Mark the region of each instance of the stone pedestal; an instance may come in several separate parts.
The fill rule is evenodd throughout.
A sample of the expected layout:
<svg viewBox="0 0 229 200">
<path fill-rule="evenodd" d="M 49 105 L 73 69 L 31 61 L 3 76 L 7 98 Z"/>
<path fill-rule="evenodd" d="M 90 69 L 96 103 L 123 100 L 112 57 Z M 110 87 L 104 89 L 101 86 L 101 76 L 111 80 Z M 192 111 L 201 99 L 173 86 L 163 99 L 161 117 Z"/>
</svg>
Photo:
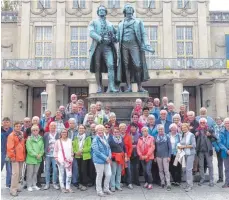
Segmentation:
<svg viewBox="0 0 229 200">
<path fill-rule="evenodd" d="M 97 93 L 90 94 L 88 98 L 89 106 L 94 103 L 98 102 L 96 101 L 100 101 L 103 103 L 103 107 L 106 107 L 104 106 L 109 105 L 111 109 L 111 112 L 115 112 L 117 119 L 119 122 L 123 122 L 127 121 L 129 122 L 131 117 L 131 113 L 135 103 L 135 100 L 138 98 L 142 99 L 143 105 L 143 107 L 146 103 L 149 97 L 149 96 L 148 92 L 141 93 L 137 92 L 127 93 L 122 92 L 124 93 L 101 93 L 97 94 Z"/>
</svg>

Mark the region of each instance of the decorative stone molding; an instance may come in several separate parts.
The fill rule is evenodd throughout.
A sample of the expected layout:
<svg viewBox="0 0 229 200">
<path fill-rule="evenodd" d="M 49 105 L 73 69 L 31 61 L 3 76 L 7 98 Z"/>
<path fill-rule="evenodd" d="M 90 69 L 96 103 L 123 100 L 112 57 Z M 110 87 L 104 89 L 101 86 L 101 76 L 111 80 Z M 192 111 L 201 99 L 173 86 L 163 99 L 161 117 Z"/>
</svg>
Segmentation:
<svg viewBox="0 0 229 200">
<path fill-rule="evenodd" d="M 218 79 L 216 79 L 215 78 L 214 83 L 225 83 L 229 80 L 228 79 L 222 78 Z"/>
<path fill-rule="evenodd" d="M 1 48 L 10 48 L 12 53 L 13 51 L 13 44 L 9 44 L 11 45 L 1 45 Z"/>
<path fill-rule="evenodd" d="M 40 15 L 42 17 L 46 17 L 48 15 L 52 15 L 56 14 L 57 10 L 57 1 L 55 4 L 54 1 L 51 1 L 51 8 L 46 8 L 42 6 L 42 8 L 34 8 L 35 6 L 35 4 L 32 4 L 30 8 L 30 12 L 34 15 Z"/>
<path fill-rule="evenodd" d="M 158 15 L 162 13 L 163 11 L 163 6 L 161 0 L 159 3 L 160 6 L 157 8 L 153 8 L 147 7 L 149 8 L 143 8 L 143 2 L 141 1 L 137 1 L 136 4 L 136 12 L 142 15 L 152 16 L 153 15 Z"/>
<path fill-rule="evenodd" d="M 66 7 L 65 9 L 66 13 L 70 15 L 74 15 L 78 17 L 82 16 L 83 15 L 87 15 L 91 13 L 92 13 L 92 2 L 88 1 L 85 2 L 85 8 L 72 8 L 72 6 L 70 4 L 74 3 L 71 1 L 67 1 L 66 3 Z"/>
<path fill-rule="evenodd" d="M 190 1 L 191 7 L 192 8 L 184 8 L 178 9 L 177 6 L 177 1 L 173 1 L 172 3 L 172 7 L 171 12 L 176 15 L 180 15 L 184 17 L 188 16 L 189 15 L 193 15 L 197 13 L 198 9 L 198 7 L 197 2 L 193 1 Z"/>
</svg>

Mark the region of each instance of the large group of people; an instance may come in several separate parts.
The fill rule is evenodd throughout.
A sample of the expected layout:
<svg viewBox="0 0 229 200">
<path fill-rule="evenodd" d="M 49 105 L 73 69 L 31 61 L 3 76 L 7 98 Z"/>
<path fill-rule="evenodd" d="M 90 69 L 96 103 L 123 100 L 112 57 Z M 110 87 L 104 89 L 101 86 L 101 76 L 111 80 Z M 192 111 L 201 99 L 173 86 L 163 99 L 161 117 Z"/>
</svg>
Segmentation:
<svg viewBox="0 0 229 200">
<path fill-rule="evenodd" d="M 213 175 L 213 153 L 217 154 L 219 183 L 224 182 L 222 188 L 229 188 L 229 118 L 217 117 L 214 121 L 207 113 L 207 109 L 203 107 L 200 111 L 199 116 L 195 116 L 195 112 L 186 110 L 186 105 L 180 105 L 180 110 L 176 112 L 173 103 L 168 101 L 168 97 L 163 97 L 161 104 L 159 98 L 151 99 L 144 105 L 141 99 L 137 99 L 131 113 L 129 123 L 118 122 L 116 115 L 109 106 L 103 107 L 102 103 L 91 104 L 88 113 L 85 108 L 83 99 L 78 100 L 76 95 L 72 93 L 70 102 L 66 107 L 61 105 L 53 117 L 51 112 L 47 109 L 41 119 L 36 115 L 31 119 L 27 116 L 23 122 L 15 121 L 12 126 L 9 117 L 3 117 L 1 132 L 1 170 L 6 167 L 6 187 L 10 189 L 10 194 L 16 197 L 21 189 L 21 181 L 26 182 L 27 191 L 44 189 L 49 190 L 51 182 L 54 189 L 60 190 L 64 193 L 73 193 L 72 186 L 84 191 L 95 184 L 96 191 L 99 196 L 111 195 L 116 191 L 122 191 L 125 184 L 130 191 L 137 186 L 141 186 L 139 176 L 144 175 L 144 188 L 151 190 L 155 183 L 169 191 L 174 187 L 179 186 L 184 178 L 186 182 L 184 188 L 186 192 L 193 189 L 193 176 L 199 172 L 200 177 L 199 186 L 204 185 L 206 168 L 208 168 L 209 176 L 209 186 L 213 187 L 215 183 Z M 45 173 L 45 184 L 42 188 L 42 173 Z M 223 174 L 223 162 L 226 170 Z"/>
</svg>

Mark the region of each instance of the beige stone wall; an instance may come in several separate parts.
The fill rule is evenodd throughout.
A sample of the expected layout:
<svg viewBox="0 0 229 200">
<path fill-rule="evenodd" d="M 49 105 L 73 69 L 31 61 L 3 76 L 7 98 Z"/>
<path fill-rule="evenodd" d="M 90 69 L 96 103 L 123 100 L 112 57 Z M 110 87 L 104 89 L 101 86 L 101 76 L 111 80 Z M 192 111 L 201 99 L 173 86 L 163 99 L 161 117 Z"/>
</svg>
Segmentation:
<svg viewBox="0 0 229 200">
<path fill-rule="evenodd" d="M 211 53 L 210 57 L 215 58 L 224 58 L 226 57 L 225 42 L 225 34 L 229 34 L 229 24 L 227 23 L 221 24 L 223 23 L 213 23 L 215 24 L 211 24 L 211 30 L 210 28 L 211 36 Z"/>
</svg>

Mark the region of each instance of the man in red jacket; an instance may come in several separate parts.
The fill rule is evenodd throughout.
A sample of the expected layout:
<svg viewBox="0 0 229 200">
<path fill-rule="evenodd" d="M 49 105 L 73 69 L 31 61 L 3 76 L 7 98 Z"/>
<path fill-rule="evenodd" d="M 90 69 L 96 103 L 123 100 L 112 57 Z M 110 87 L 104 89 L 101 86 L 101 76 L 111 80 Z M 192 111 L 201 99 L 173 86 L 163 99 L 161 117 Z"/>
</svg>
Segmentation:
<svg viewBox="0 0 229 200">
<path fill-rule="evenodd" d="M 132 144 L 132 138 L 129 132 L 127 132 L 127 128 L 126 124 L 122 123 L 119 125 L 119 129 L 123 138 L 126 151 L 127 156 L 125 158 L 125 164 L 126 162 L 125 171 L 125 175 L 124 179 L 125 181 L 123 182 L 126 182 L 127 186 L 129 189 L 133 189 L 133 187 L 131 177 L 130 160 L 130 158 L 132 154 L 133 149 Z"/>
</svg>

